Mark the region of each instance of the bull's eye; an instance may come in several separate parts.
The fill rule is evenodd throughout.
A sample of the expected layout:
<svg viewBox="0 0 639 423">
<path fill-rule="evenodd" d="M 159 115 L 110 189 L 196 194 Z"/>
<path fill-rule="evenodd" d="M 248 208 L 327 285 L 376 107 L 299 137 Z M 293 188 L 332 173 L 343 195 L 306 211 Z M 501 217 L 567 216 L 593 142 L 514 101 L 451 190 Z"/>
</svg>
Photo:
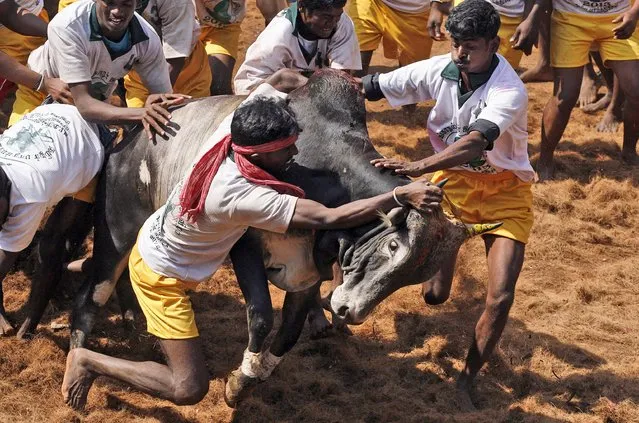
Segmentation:
<svg viewBox="0 0 639 423">
<path fill-rule="evenodd" d="M 395 241 L 391 241 L 389 244 L 389 249 L 391 253 L 395 253 L 399 246 L 397 242 Z"/>
</svg>

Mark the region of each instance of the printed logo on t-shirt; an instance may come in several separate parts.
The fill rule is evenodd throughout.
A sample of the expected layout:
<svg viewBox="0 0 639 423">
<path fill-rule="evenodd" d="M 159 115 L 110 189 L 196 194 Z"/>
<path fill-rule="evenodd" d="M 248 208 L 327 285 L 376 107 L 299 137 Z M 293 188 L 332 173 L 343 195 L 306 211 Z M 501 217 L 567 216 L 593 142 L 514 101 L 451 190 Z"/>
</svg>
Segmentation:
<svg viewBox="0 0 639 423">
<path fill-rule="evenodd" d="M 56 152 L 54 145 L 54 140 L 52 131 L 56 131 L 65 136 L 68 136 L 70 121 L 63 116 L 50 113 L 42 113 L 32 112 L 24 117 L 17 131 L 4 134 L 0 139 L 0 158 L 24 160 L 32 160 L 39 161 L 45 159 L 51 159 Z"/>
<path fill-rule="evenodd" d="M 618 8 L 619 4 L 619 0 L 576 0 L 575 5 L 583 10 L 588 13 L 597 14 L 604 14 L 609 13 L 614 10 Z"/>
<path fill-rule="evenodd" d="M 210 26 L 221 27 L 238 22 L 242 19 L 245 13 L 245 1 L 241 0 L 203 0 L 202 3 L 205 13 L 200 13 L 201 24 Z"/>
<path fill-rule="evenodd" d="M 450 145 L 469 133 L 469 125 L 460 126 L 454 123 L 452 123 L 438 132 L 438 135 L 442 141 L 446 143 L 446 145 Z M 460 166 L 468 170 L 481 173 L 491 173 L 489 174 L 497 173 L 497 170 L 487 162 L 487 152 L 485 151 L 478 157 Z"/>
<path fill-rule="evenodd" d="M 90 93 L 92 97 L 98 100 L 102 101 L 106 100 L 111 93 L 112 87 L 116 83 L 116 79 L 111 77 L 109 72 L 100 70 L 96 72 L 92 75 L 91 82 Z"/>
</svg>

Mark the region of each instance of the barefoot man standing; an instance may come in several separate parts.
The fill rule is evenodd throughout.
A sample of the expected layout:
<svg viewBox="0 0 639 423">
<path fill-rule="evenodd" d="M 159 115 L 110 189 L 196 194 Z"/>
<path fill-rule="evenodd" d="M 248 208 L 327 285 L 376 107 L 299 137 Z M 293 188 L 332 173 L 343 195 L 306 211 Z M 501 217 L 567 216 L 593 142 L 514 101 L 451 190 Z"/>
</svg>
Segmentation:
<svg viewBox="0 0 639 423">
<path fill-rule="evenodd" d="M 437 101 L 428 118 L 427 127 L 435 154 L 417 162 L 405 162 L 394 159 L 379 159 L 372 161 L 375 166 L 393 169 L 400 174 L 417 176 L 434 171 L 433 182 L 449 179 L 446 189 L 447 196 L 456 207 L 451 206 L 452 211 L 466 223 L 477 223 L 483 221 L 503 221 L 502 226 L 484 236 L 489 276 L 485 309 L 475 327 L 473 340 L 458 382 L 461 404 L 472 407 L 468 393 L 475 377 L 492 352 L 502 333 L 514 300 L 515 286 L 523 263 L 525 247 L 533 221 L 531 183 L 535 175 L 527 154 L 527 94 L 522 82 L 503 56 L 496 54 L 500 44 L 498 33 L 500 21 L 497 11 L 485 0 L 466 0 L 452 11 L 446 24 L 451 40 L 451 53 L 415 63 L 386 74 L 370 75 L 362 79 L 366 95 L 370 101 L 384 97 L 395 107 L 427 100 Z M 449 297 L 455 264 L 454 257 L 429 281 L 424 283 L 422 293 L 427 304 L 434 305 L 444 303 Z"/>
</svg>

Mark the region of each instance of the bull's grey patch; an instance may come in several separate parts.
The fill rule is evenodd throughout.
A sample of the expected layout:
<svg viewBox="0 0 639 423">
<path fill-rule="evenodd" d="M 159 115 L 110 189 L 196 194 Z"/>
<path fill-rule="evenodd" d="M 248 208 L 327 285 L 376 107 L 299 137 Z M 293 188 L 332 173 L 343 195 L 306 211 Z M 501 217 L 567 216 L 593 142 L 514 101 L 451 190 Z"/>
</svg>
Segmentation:
<svg viewBox="0 0 639 423">
<path fill-rule="evenodd" d="M 260 232 L 263 248 L 265 252 L 265 266 L 269 280 L 277 287 L 288 292 L 296 292 L 309 288 L 320 280 L 320 275 L 313 259 L 313 231 L 290 231 L 285 234 L 278 234 L 264 231 Z"/>
<path fill-rule="evenodd" d="M 149 185 L 151 181 L 151 176 L 147 163 L 147 161 L 143 159 L 140 164 L 139 173 L 139 178 L 142 183 L 146 185 Z"/>
</svg>

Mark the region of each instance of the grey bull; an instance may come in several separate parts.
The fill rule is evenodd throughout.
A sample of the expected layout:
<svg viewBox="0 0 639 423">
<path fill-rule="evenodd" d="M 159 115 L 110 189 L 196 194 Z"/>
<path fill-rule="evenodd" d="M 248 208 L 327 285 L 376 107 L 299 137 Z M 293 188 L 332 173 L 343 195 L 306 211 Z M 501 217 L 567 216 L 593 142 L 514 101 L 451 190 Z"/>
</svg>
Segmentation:
<svg viewBox="0 0 639 423">
<path fill-rule="evenodd" d="M 246 301 L 249 330 L 249 348 L 259 351 L 272 327 L 272 309 L 267 287 L 255 283 L 255 277 L 246 271 L 251 261 L 263 263 L 268 278 L 273 284 L 286 291 L 282 324 L 270 347 L 270 352 L 279 358 L 292 348 L 300 334 L 310 306 L 314 303 L 320 282 L 332 278 L 332 265 L 336 260 L 344 270 L 344 284 L 350 287 L 364 281 L 370 292 L 354 291 L 366 301 L 337 292 L 332 301 L 339 304 L 335 311 L 348 321 L 357 323 L 370 311 L 376 302 L 400 286 L 419 283 L 431 277 L 446 257 L 456 255 L 461 244 L 471 233 L 463 223 L 448 218 L 440 211 L 424 216 L 413 209 L 397 208 L 378 222 L 349 230 L 331 231 L 289 231 L 284 236 L 250 229 L 231 252 L 231 259 Z M 181 181 L 205 142 L 222 120 L 238 106 L 244 97 L 222 96 L 194 101 L 172 112 L 172 120 L 178 128 L 168 139 L 150 143 L 138 132 L 132 133 L 112 151 L 105 166 L 97 197 L 92 275 L 82 289 L 73 314 L 71 340 L 71 348 L 83 346 L 92 328 L 97 310 L 106 303 L 126 265 L 128 254 L 144 221 L 165 202 L 172 189 Z M 367 130 L 364 100 L 354 80 L 338 72 L 322 71 L 312 76 L 306 85 L 292 92 L 288 98 L 302 129 L 297 144 L 299 151 L 294 164 L 275 177 L 296 184 L 305 190 L 307 197 L 332 207 L 387 192 L 400 185 L 408 183 L 408 179 L 370 166 L 370 160 L 381 157 L 371 144 Z M 335 298 L 348 298 L 340 302 Z"/>
</svg>

